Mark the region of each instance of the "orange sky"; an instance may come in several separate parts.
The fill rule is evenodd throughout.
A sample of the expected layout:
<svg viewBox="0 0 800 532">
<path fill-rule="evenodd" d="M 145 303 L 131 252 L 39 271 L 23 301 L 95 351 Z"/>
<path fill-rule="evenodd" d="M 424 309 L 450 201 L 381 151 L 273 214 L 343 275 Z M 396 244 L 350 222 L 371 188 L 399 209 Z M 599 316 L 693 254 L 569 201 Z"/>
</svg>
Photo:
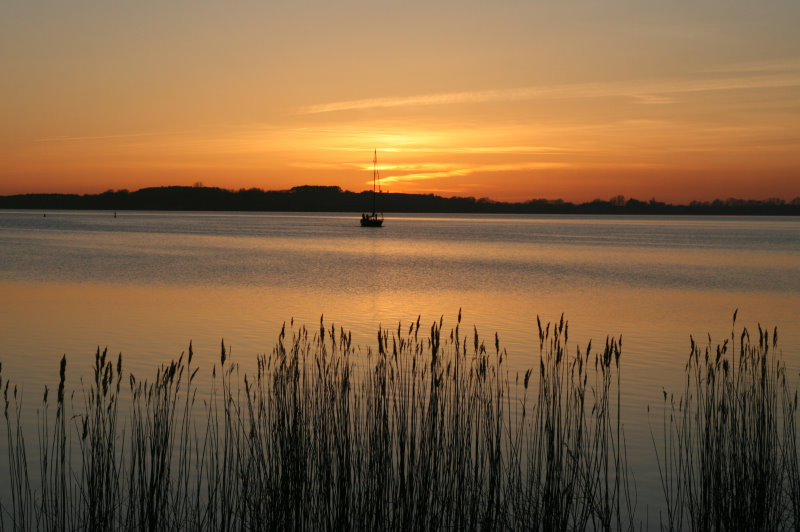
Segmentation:
<svg viewBox="0 0 800 532">
<path fill-rule="evenodd" d="M 542 197 L 581 201 L 618 195 L 674 202 L 732 197 L 792 199 L 800 194 L 800 4 L 794 0 L 768 2 L 526 2 L 367 2 L 217 3 L 197 1 L 111 3 L 109 2 L 4 2 L 0 12 L 0 194 L 35 192 L 89 192 L 174 184 L 283 189 L 302 184 L 336 185 L 359 191 L 371 184 L 372 149 L 378 148 L 383 190 L 519 200 Z"/>
</svg>

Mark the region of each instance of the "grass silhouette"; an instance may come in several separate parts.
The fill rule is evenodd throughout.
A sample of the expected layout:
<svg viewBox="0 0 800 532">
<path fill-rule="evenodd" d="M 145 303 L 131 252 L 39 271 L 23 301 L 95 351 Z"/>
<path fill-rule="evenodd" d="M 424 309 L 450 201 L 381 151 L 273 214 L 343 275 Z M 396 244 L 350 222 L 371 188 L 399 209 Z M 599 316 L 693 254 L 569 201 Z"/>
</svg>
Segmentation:
<svg viewBox="0 0 800 532">
<path fill-rule="evenodd" d="M 114 359 L 97 349 L 92 380 L 76 393 L 65 391 L 66 358 L 62 359 L 56 401 L 45 387 L 36 422 L 35 447 L 29 447 L 21 397 L 9 381 L 2 382 L 10 496 L 1 502 L 3 530 L 76 530 L 428 529 L 629 530 L 634 527 L 633 479 L 629 474 L 620 404 L 622 338 L 609 337 L 601 350 L 568 346 L 568 322 L 538 324 L 539 350 L 530 370 L 519 374 L 506 370 L 507 354 L 496 335 L 488 346 L 475 329 L 463 331 L 460 314 L 455 329 L 443 334 L 441 320 L 423 329 L 419 322 L 378 331 L 375 347 L 361 352 L 348 332 L 320 322 L 318 330 L 285 324 L 271 353 L 258 357 L 255 375 L 242 374 L 223 342 L 207 389 L 198 390 L 192 345 L 176 360 L 159 368 L 151 381 L 124 375 L 122 355 Z M 797 527 L 800 489 L 795 420 L 797 397 L 790 394 L 781 360 L 776 354 L 777 334 L 760 330 L 757 345 L 745 330 L 738 338 L 736 358 L 732 339 L 715 350 L 692 345 L 684 397 L 665 396 L 664 439 L 656 448 L 666 504 L 661 526 L 670 529 L 788 528 Z"/>
<path fill-rule="evenodd" d="M 701 346 L 691 337 L 691 352 L 685 368 L 686 384 L 684 392 L 677 397 L 664 391 L 664 441 L 656 448 L 667 510 L 662 517 L 662 526 L 667 529 L 712 530 L 796 530 L 800 525 L 798 509 L 798 455 L 796 427 L 797 391 L 792 395 L 786 380 L 786 366 L 777 352 L 778 333 L 758 327 L 758 340 L 754 341 L 745 327 L 737 334 L 735 312 L 730 337 L 714 346 L 709 335 L 707 345 Z"/>
</svg>

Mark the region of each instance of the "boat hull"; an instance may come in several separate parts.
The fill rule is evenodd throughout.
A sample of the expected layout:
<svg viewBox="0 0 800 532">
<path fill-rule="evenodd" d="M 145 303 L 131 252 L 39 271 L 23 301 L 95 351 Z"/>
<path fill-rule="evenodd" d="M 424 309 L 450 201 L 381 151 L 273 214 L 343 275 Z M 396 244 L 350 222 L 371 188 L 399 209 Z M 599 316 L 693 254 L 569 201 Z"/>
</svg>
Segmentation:
<svg viewBox="0 0 800 532">
<path fill-rule="evenodd" d="M 360 222 L 362 227 L 381 227 L 383 222 L 383 218 L 362 218 Z"/>
</svg>

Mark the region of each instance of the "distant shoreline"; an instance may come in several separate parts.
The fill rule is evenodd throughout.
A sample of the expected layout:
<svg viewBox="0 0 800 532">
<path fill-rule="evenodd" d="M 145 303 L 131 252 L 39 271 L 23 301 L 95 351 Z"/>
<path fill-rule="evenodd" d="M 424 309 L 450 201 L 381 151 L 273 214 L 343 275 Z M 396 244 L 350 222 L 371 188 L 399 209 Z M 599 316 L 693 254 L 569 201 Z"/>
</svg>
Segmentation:
<svg viewBox="0 0 800 532">
<path fill-rule="evenodd" d="M 25 194 L 0 196 L 0 209 L 61 210 L 225 211 L 276 212 L 362 212 L 371 206 L 371 191 L 350 192 L 335 186 L 300 186 L 281 191 L 266 191 L 259 189 L 243 189 L 235 191 L 212 187 L 169 186 L 146 188 L 131 192 L 126 190 L 109 191 L 98 194 Z M 653 200 L 645 201 L 619 196 L 609 199 L 576 204 L 560 200 L 534 199 L 524 202 L 498 202 L 486 198 L 460 197 L 445 197 L 428 194 L 380 193 L 378 200 L 378 210 L 387 213 L 475 213 L 498 214 L 594 214 L 713 215 L 800 216 L 800 196 L 788 202 L 780 199 L 748 200 L 732 198 L 707 202 L 694 201 L 687 205 L 675 205 Z"/>
</svg>

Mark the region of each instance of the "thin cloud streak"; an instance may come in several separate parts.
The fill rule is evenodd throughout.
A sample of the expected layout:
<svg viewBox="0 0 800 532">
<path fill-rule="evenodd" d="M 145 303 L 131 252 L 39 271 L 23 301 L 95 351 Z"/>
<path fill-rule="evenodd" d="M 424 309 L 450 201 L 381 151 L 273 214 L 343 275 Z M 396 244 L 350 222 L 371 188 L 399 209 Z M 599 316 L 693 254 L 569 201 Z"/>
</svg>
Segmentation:
<svg viewBox="0 0 800 532">
<path fill-rule="evenodd" d="M 755 73 L 770 72 L 774 73 L 781 72 L 795 72 L 800 71 L 800 60 L 794 59 L 782 59 L 784 60 L 751 61 L 741 62 L 723 65 L 706 69 L 705 72 L 710 73 L 724 73 L 728 74 L 735 73 Z"/>
<path fill-rule="evenodd" d="M 412 147 L 405 148 L 382 148 L 379 150 L 383 152 L 400 153 L 425 153 L 448 154 L 525 154 L 530 153 L 552 155 L 574 152 L 576 149 L 570 148 L 547 146 L 502 146 L 450 147 L 446 146 L 430 148 L 416 147 Z M 364 152 L 364 148 L 346 147 L 322 146 L 321 149 L 332 151 L 355 152 Z"/>
<path fill-rule="evenodd" d="M 800 73 L 794 72 L 784 75 L 743 76 L 714 79 L 669 80 L 661 82 L 601 83 L 590 83 L 489 90 L 456 92 L 391 98 L 379 98 L 334 102 L 304 107 L 297 110 L 302 114 L 316 114 L 342 111 L 397 107 L 508 102 L 541 98 L 574 98 L 627 97 L 636 99 L 642 103 L 653 104 L 673 103 L 674 99 L 669 96 L 695 92 L 736 90 L 764 88 L 779 88 L 800 86 Z"/>
<path fill-rule="evenodd" d="M 572 166 L 572 163 L 556 162 L 526 162 L 528 163 L 512 164 L 481 165 L 459 168 L 455 168 L 451 170 L 431 172 L 423 172 L 401 175 L 383 177 L 379 179 L 382 184 L 454 177 L 462 177 L 476 173 L 483 173 L 507 171 L 540 170 L 546 169 L 561 168 Z"/>
<path fill-rule="evenodd" d="M 115 134 L 105 135 L 83 136 L 59 136 L 42 138 L 33 140 L 36 142 L 63 142 L 93 140 L 104 140 L 124 138 L 145 137 L 162 135 L 165 133 L 130 133 L 128 134 Z"/>
<path fill-rule="evenodd" d="M 382 172 L 385 171 L 431 171 L 452 168 L 452 164 L 440 163 L 422 163 L 418 164 L 412 163 L 407 164 L 378 164 L 377 169 Z M 370 172 L 374 169 L 372 164 L 352 162 L 334 163 L 296 162 L 288 166 L 299 168 L 310 169 L 332 169 L 336 170 L 344 168 L 353 168 Z"/>
</svg>

